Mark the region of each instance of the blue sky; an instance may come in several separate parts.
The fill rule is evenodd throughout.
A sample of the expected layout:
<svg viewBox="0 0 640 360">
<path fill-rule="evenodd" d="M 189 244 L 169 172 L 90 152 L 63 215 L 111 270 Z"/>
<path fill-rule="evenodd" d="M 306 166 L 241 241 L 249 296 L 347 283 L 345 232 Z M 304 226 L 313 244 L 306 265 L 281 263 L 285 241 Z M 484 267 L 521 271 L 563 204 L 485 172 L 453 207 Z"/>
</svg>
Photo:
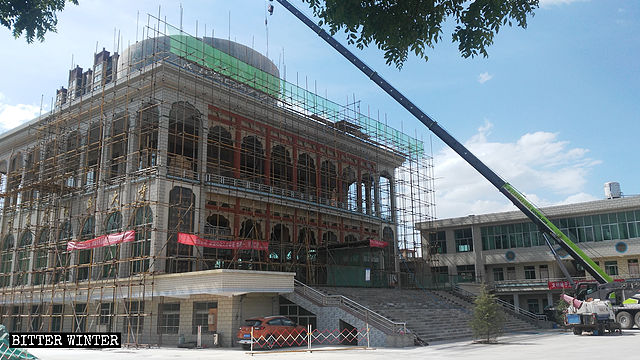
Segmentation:
<svg viewBox="0 0 640 360">
<path fill-rule="evenodd" d="M 640 194 L 637 159 L 640 124 L 640 2 L 628 0 L 546 0 L 529 21 L 528 29 L 503 28 L 496 38 L 487 58 L 462 59 L 448 32 L 434 50 L 428 50 L 429 62 L 411 57 L 401 71 L 384 63 L 382 52 L 374 48 L 354 52 L 465 144 L 490 166 L 540 206 L 603 198 L 603 184 L 607 181 L 619 181 L 626 195 Z M 207 32 L 245 44 L 269 55 L 291 82 L 307 82 L 331 99 L 341 103 L 358 99 L 363 109 L 386 114 L 390 124 L 428 143 L 432 140 L 428 130 L 313 33 L 276 3 L 274 16 L 266 16 L 266 2 L 258 0 L 214 1 L 183 1 L 183 28 L 195 35 L 197 19 L 199 35 L 207 25 Z M 72 62 L 84 67 L 90 66 L 96 46 L 114 50 L 114 30 L 119 31 L 124 45 L 135 42 L 137 21 L 139 38 L 148 13 L 157 14 L 160 5 L 161 16 L 177 26 L 180 21 L 180 4 L 173 1 L 80 1 L 80 6 L 69 6 L 59 16 L 58 33 L 48 34 L 44 43 L 27 45 L 23 38 L 15 40 L 6 28 L 0 29 L 0 45 L 5 56 L 0 57 L 0 130 L 6 130 L 38 115 L 42 95 L 46 112 L 57 87 L 65 85 Z M 435 165 L 436 215 L 440 218 L 507 210 L 512 208 L 493 188 L 438 140 L 433 138 L 433 152 Z M 292 1 L 300 8 L 310 13 L 299 1 Z"/>
</svg>

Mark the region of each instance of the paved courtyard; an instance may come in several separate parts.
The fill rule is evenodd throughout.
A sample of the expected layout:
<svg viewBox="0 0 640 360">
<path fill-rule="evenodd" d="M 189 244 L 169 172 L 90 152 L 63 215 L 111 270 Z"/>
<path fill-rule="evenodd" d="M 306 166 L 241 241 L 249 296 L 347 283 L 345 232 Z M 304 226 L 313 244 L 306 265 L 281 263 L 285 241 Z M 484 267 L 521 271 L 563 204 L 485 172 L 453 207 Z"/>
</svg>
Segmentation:
<svg viewBox="0 0 640 360">
<path fill-rule="evenodd" d="M 114 349 L 92 350 L 50 349 L 31 349 L 32 353 L 44 360 L 122 360 L 145 359 L 159 360 L 180 359 L 205 359 L 209 360 L 224 359 L 307 359 L 314 360 L 329 359 L 333 360 L 340 359 L 421 359 L 436 359 L 521 360 L 565 357 L 569 359 L 592 358 L 602 357 L 625 360 L 637 358 L 640 350 L 640 330 L 625 331 L 622 336 L 594 336 L 588 335 L 576 336 L 571 333 L 556 330 L 537 333 L 509 335 L 500 338 L 500 343 L 490 345 L 474 344 L 469 341 L 439 343 L 424 347 L 416 347 L 400 349 L 374 349 L 322 348 L 312 352 L 282 352 L 289 349 L 282 349 L 278 352 L 257 352 L 253 356 L 239 348 L 229 349 L 182 349 L 170 348 L 148 349 Z"/>
</svg>

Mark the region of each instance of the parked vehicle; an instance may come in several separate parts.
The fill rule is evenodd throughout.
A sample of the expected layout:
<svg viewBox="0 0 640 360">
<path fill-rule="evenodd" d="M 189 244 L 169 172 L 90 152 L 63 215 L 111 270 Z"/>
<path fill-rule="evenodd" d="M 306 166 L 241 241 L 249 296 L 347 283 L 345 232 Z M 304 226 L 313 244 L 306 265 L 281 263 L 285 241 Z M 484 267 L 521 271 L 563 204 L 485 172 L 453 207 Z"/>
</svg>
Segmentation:
<svg viewBox="0 0 640 360">
<path fill-rule="evenodd" d="M 596 335 L 603 335 L 607 332 L 621 334 L 620 324 L 616 322 L 616 318 L 611 303 L 607 300 L 593 299 L 591 298 L 585 301 L 582 301 L 562 293 L 561 298 L 569 304 L 566 314 L 565 325 L 572 329 L 575 335 L 580 335 L 585 331 L 589 331 Z"/>
<path fill-rule="evenodd" d="M 237 333 L 237 342 L 242 345 L 243 349 L 250 350 L 252 343 L 254 349 L 259 348 L 271 349 L 275 347 L 292 346 L 305 345 L 307 342 L 307 329 L 303 326 L 297 324 L 285 316 L 269 316 L 265 317 L 258 317 L 245 320 L 245 325 L 240 327 Z"/>
<path fill-rule="evenodd" d="M 640 330 L 640 281 L 636 280 L 629 280 L 625 281 L 616 281 L 612 283 L 602 284 L 598 284 L 594 282 L 585 282 L 576 284 L 576 298 L 580 300 L 586 300 L 589 298 L 608 300 L 612 305 L 616 320 L 620 325 L 622 329 L 631 329 L 635 324 Z"/>
</svg>

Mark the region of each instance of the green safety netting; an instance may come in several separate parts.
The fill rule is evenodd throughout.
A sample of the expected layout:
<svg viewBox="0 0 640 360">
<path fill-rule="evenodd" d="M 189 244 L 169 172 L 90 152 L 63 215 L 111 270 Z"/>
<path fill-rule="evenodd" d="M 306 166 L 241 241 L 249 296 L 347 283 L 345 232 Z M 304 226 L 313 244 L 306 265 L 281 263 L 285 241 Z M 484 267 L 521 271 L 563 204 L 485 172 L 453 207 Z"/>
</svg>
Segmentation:
<svg viewBox="0 0 640 360">
<path fill-rule="evenodd" d="M 38 359 L 37 357 L 31 354 L 24 349 L 16 348 L 9 348 L 10 343 L 9 334 L 6 330 L 5 326 L 0 325 L 0 360 L 25 360 Z"/>
<path fill-rule="evenodd" d="M 410 155 L 422 155 L 424 151 L 424 143 L 416 139 L 354 110 L 338 104 L 262 70 L 244 62 L 174 27 L 167 25 L 170 41 L 170 52 L 180 57 L 212 70 L 227 77 L 267 94 L 275 99 L 282 100 L 304 114 L 317 116 L 325 120 L 333 122 L 347 120 L 359 126 L 361 131 L 376 142 L 396 149 Z"/>
</svg>

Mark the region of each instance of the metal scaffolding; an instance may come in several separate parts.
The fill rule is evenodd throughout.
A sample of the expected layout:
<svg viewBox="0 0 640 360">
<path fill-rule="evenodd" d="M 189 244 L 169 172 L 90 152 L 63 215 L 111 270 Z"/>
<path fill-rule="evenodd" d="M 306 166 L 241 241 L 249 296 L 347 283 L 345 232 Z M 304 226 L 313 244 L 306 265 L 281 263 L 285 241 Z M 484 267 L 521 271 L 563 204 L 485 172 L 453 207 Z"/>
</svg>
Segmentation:
<svg viewBox="0 0 640 360">
<path fill-rule="evenodd" d="M 0 283 L 0 315 L 14 327 L 32 331 L 79 331 L 120 329 L 126 342 L 135 344 L 155 342 L 156 330 L 169 325 L 158 318 L 153 304 L 165 301 L 155 290 L 156 278 L 161 274 L 226 269 L 296 272 L 296 278 L 306 284 L 393 287 L 400 281 L 410 281 L 400 263 L 422 258 L 421 237 L 414 224 L 432 220 L 434 203 L 432 163 L 421 142 L 387 125 L 387 120 L 364 115 L 356 103 L 343 107 L 299 85 L 281 79 L 275 66 L 258 67 L 253 49 L 212 37 L 195 37 L 149 15 L 144 38 L 121 53 L 98 52 L 92 71 L 71 70 L 69 88 L 59 90 L 55 109 L 28 124 L 19 140 L 0 139 L 0 149 L 14 149 L 3 166 L 3 193 Z"/>
</svg>

